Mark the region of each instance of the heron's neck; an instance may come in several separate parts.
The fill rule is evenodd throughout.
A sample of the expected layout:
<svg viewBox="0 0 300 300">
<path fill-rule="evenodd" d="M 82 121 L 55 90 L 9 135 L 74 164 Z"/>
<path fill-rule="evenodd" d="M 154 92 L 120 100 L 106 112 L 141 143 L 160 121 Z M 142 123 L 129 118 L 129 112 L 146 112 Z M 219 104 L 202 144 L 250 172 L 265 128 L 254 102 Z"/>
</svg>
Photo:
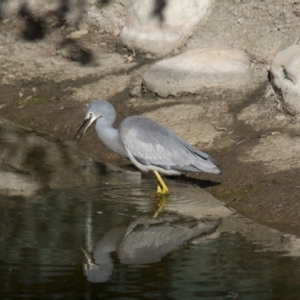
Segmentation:
<svg viewBox="0 0 300 300">
<path fill-rule="evenodd" d="M 99 137 L 106 146 L 114 152 L 118 154 L 123 157 L 127 157 L 126 151 L 125 150 L 120 140 L 118 130 L 114 128 L 111 126 L 101 124 L 101 122 L 97 121 L 96 126 L 96 130 Z"/>
</svg>

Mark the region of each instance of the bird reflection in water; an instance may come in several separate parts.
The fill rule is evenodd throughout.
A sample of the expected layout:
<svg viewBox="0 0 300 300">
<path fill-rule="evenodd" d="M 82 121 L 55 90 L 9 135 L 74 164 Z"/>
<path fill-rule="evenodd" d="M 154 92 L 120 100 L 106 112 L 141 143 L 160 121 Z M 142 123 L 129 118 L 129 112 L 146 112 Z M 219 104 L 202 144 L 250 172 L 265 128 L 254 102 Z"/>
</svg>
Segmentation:
<svg viewBox="0 0 300 300">
<path fill-rule="evenodd" d="M 93 253 L 93 259 L 82 249 L 86 258 L 86 262 L 84 265 L 84 272 L 88 281 L 93 282 L 107 282 L 113 270 L 113 262 L 110 256 L 111 252 L 115 251 L 121 263 L 131 265 L 136 265 L 154 263 L 159 261 L 169 253 L 177 249 L 182 245 L 192 239 L 204 235 L 208 235 L 214 232 L 218 226 L 218 221 L 214 220 L 208 221 L 202 221 L 191 219 L 181 220 L 178 216 L 168 215 L 162 220 L 147 216 L 142 216 L 130 223 L 121 224 L 107 232 L 97 244 Z"/>
</svg>

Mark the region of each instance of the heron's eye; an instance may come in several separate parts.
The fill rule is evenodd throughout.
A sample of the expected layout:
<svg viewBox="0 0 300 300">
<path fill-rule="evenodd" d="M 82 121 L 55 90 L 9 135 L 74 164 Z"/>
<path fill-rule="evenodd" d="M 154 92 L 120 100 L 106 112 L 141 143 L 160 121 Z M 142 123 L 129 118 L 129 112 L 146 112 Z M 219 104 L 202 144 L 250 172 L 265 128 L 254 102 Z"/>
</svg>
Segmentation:
<svg viewBox="0 0 300 300">
<path fill-rule="evenodd" d="M 93 117 L 93 113 L 89 113 L 89 118 L 92 118 Z"/>
</svg>

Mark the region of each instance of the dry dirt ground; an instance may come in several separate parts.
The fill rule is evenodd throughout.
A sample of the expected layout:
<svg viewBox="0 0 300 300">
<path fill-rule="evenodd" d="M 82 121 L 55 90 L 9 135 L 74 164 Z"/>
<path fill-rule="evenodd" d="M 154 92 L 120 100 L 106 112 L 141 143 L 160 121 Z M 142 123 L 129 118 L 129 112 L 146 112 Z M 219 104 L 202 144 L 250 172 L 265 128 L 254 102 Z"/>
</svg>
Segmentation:
<svg viewBox="0 0 300 300">
<path fill-rule="evenodd" d="M 262 67 L 261 71 L 265 78 L 256 89 L 250 92 L 240 93 L 217 91 L 205 91 L 200 95 L 188 95 L 177 98 L 160 98 L 146 91 L 139 91 L 142 75 L 152 62 L 142 55 L 128 51 L 120 47 L 117 37 L 100 30 L 88 27 L 88 33 L 77 39 L 64 39 L 68 32 L 63 26 L 49 27 L 46 34 L 43 38 L 35 40 L 24 26 L 24 19 L 6 19 L 0 23 L 1 38 L 0 43 L 0 90 L 0 116 L 32 130 L 46 132 L 58 139 L 71 140 L 82 122 L 86 104 L 97 97 L 106 99 L 115 105 L 118 115 L 117 124 L 128 115 L 145 114 L 163 122 L 217 160 L 225 173 L 221 176 L 202 174 L 187 174 L 173 180 L 188 181 L 205 189 L 242 214 L 271 227 L 300 236 L 300 181 L 299 170 L 300 164 L 298 159 L 300 140 L 298 119 L 287 115 L 278 109 L 275 99 L 269 92 L 266 70 Z M 79 146 L 95 156 L 95 160 L 121 166 L 130 166 L 129 161 L 120 158 L 102 146 L 93 129 L 89 130 Z M 192 139 L 198 133 L 203 134 L 203 143 Z M 201 129 L 204 119 L 213 129 Z M 200 114 L 195 113 L 197 106 Z M 190 116 L 193 121 L 188 123 Z"/>
</svg>

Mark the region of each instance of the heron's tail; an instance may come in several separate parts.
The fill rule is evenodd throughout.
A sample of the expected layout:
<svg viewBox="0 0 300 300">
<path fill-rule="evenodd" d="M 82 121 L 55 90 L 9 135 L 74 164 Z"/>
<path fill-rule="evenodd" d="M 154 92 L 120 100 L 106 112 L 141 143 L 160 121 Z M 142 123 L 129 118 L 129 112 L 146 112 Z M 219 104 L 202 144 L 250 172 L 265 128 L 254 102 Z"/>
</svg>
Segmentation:
<svg viewBox="0 0 300 300">
<path fill-rule="evenodd" d="M 222 174 L 223 172 L 222 170 L 216 161 L 211 157 L 207 154 L 198 150 L 195 154 L 197 157 L 196 161 L 195 159 L 194 167 L 198 169 L 198 171 L 199 171 L 216 174 Z"/>
<path fill-rule="evenodd" d="M 209 170 L 211 171 L 204 171 L 207 172 L 215 174 L 223 174 L 223 171 L 214 159 L 209 156 L 208 159 L 210 166 Z"/>
</svg>

